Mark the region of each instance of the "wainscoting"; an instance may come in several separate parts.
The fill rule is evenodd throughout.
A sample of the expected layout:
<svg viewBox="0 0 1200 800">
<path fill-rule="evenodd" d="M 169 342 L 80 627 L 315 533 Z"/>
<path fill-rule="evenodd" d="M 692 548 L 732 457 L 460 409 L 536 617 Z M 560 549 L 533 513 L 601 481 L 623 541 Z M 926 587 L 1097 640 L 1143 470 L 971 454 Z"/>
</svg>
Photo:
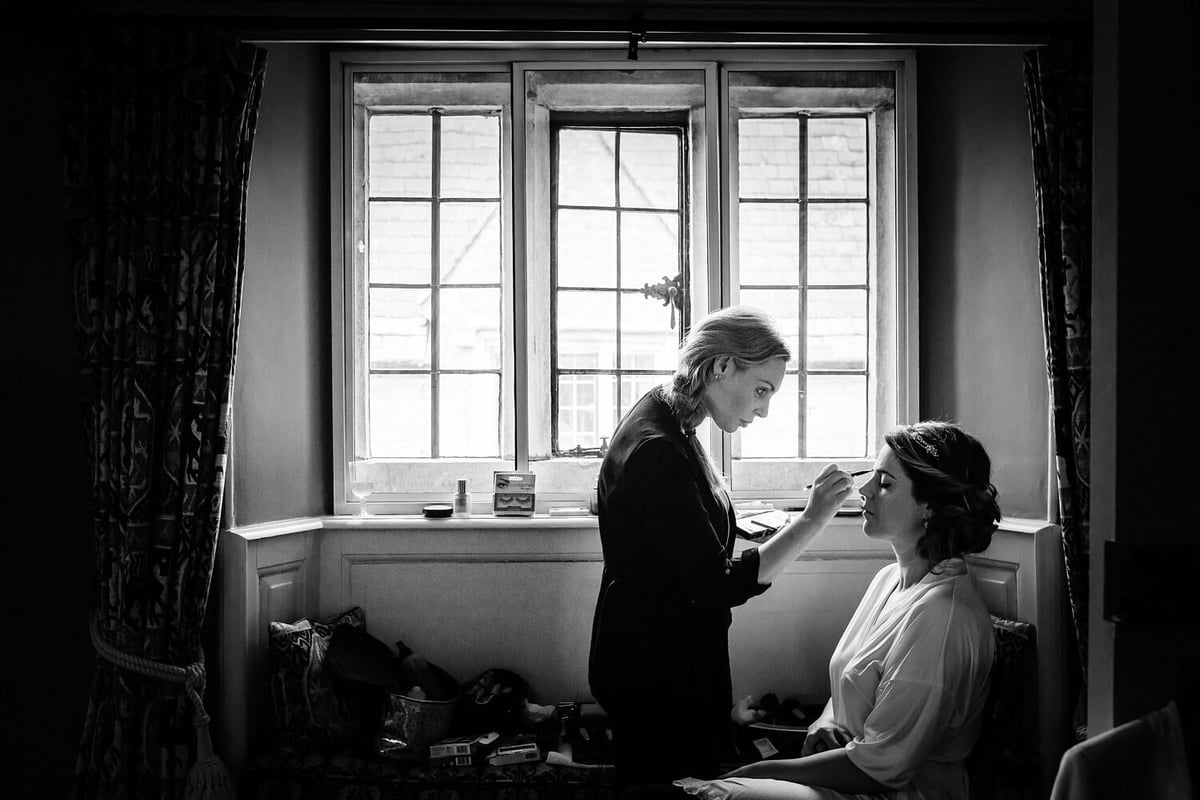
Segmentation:
<svg viewBox="0 0 1200 800">
<path fill-rule="evenodd" d="M 595 518 L 484 518 L 437 520 L 381 516 L 294 519 L 224 531 L 219 542 L 221 637 L 218 659 L 223 690 L 217 713 L 220 754 L 236 769 L 265 741 L 267 714 L 267 622 L 329 616 L 356 605 L 364 608 L 368 632 L 390 645 L 400 640 L 463 681 L 495 665 L 513 669 L 529 681 L 535 702 L 588 701 L 587 658 L 592 616 L 603 561 Z M 734 610 L 731 650 L 735 696 L 767 693 L 821 703 L 828 697 L 827 659 L 873 574 L 892 559 L 891 550 L 862 536 L 858 516 L 838 517 L 765 594 Z M 1037 625 L 1037 701 L 1030 704 L 1029 735 L 1037 738 L 1047 789 L 1067 740 L 1061 553 L 1057 526 L 1038 521 L 1005 520 L 988 551 L 970 560 L 981 595 L 994 614 Z"/>
</svg>

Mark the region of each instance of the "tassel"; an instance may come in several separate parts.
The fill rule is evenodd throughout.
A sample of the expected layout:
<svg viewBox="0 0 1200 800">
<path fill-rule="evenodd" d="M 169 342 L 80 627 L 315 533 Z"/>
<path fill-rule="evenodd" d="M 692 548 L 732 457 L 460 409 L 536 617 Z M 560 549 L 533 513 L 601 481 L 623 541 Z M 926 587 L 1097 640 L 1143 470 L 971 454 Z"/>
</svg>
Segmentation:
<svg viewBox="0 0 1200 800">
<path fill-rule="evenodd" d="M 184 796 L 185 800 L 238 800 L 232 778 L 226 766 L 214 753 L 208 723 L 196 724 L 196 759 L 187 776 Z"/>
</svg>

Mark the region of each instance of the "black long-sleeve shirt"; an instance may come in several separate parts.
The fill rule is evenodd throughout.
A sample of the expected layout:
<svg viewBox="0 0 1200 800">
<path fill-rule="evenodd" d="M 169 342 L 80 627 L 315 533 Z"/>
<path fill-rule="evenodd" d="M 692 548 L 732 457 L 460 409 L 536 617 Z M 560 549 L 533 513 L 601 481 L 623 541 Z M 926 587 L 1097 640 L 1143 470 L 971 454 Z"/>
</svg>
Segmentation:
<svg viewBox="0 0 1200 800">
<path fill-rule="evenodd" d="M 728 643 L 731 609 L 768 588 L 758 583 L 758 550 L 750 549 L 734 558 L 735 516 L 726 491 L 711 491 L 698 458 L 658 387 L 641 398 L 617 427 L 601 468 L 598 487 L 599 523 L 605 564 L 592 631 L 589 678 L 593 695 L 603 706 L 617 712 L 649 703 L 660 709 L 688 708 L 688 716 L 699 724 L 698 736 L 710 736 L 719 727 L 726 726 L 732 701 Z"/>
</svg>

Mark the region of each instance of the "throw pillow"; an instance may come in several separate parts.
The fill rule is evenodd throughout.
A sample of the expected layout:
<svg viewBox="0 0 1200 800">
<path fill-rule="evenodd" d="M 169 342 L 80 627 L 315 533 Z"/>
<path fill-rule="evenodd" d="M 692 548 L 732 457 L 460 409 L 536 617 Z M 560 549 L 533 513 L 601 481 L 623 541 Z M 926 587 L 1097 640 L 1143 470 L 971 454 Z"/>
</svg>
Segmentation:
<svg viewBox="0 0 1200 800">
<path fill-rule="evenodd" d="M 341 624 L 363 629 L 365 622 L 362 608 L 357 607 L 324 620 L 301 619 L 293 623 L 273 622 L 269 624 L 268 665 L 269 669 L 272 743 L 277 750 L 296 753 L 307 753 L 332 750 L 344 745 L 359 727 L 359 699 L 340 690 L 331 672 L 326 668 L 325 656 L 334 631 Z"/>
</svg>

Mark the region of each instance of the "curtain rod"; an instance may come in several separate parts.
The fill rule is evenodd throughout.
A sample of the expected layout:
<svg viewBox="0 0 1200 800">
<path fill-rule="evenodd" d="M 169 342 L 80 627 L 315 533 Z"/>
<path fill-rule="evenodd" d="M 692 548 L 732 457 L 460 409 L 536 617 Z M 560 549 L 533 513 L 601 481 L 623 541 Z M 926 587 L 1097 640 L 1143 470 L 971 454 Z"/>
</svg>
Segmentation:
<svg viewBox="0 0 1200 800">
<path fill-rule="evenodd" d="M 903 22 L 823 22 L 788 20 L 753 20 L 737 29 L 729 29 L 730 22 L 663 20 L 598 20 L 588 24 L 577 20 L 523 20 L 518 28 L 511 20 L 480 19 L 458 20 L 416 19 L 409 20 L 359 17 L 282 17 L 153 13 L 131 14 L 86 12 L 79 24 L 104 24 L 135 27 L 189 28 L 208 27 L 238 31 L 246 41 L 258 44 L 378 45 L 428 47 L 615 46 L 626 47 L 632 34 L 644 35 L 639 44 L 644 48 L 847 46 L 1040 46 L 1060 35 L 1080 31 L 1088 21 L 1075 18 L 999 21 L 986 18 L 945 22 L 914 19 Z"/>
<path fill-rule="evenodd" d="M 526 47 L 627 47 L 629 33 L 608 36 L 594 33 L 558 32 L 535 35 L 514 32 L 501 36 L 480 31 L 465 35 L 461 32 L 381 29 L 299 29 L 291 30 L 240 28 L 246 41 L 256 44 L 311 44 L 401 46 L 421 48 L 440 47 L 492 47 L 500 49 Z M 837 33 L 755 34 L 740 33 L 717 36 L 676 35 L 650 30 L 640 42 L 642 50 L 698 48 L 758 48 L 779 47 L 962 46 L 1035 47 L 1048 44 L 1055 35 L 1049 33 L 1000 35 L 994 34 L 946 34 L 942 35 Z"/>
</svg>

